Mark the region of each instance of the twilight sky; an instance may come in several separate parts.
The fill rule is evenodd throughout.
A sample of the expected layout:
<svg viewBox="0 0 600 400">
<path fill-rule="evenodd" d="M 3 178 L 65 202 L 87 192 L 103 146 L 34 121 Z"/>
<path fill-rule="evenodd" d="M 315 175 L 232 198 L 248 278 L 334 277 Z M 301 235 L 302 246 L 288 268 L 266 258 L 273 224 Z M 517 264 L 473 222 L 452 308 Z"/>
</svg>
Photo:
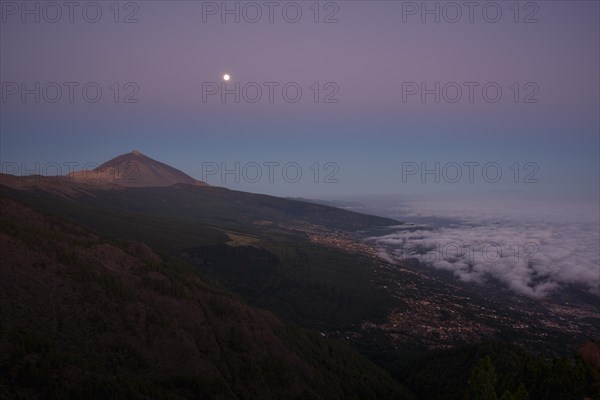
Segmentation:
<svg viewBox="0 0 600 400">
<path fill-rule="evenodd" d="M 261 193 L 314 197 L 340 194 L 517 191 L 544 193 L 599 193 L 600 9 L 598 1 L 471 2 L 344 1 L 330 2 L 209 2 L 193 1 L 81 2 L 69 9 L 64 3 L 0 1 L 0 75 L 2 86 L 0 125 L 0 160 L 3 172 L 56 174 L 56 163 L 67 174 L 69 162 L 92 166 L 135 149 L 212 184 Z M 232 80 L 223 82 L 225 72 Z"/>
</svg>

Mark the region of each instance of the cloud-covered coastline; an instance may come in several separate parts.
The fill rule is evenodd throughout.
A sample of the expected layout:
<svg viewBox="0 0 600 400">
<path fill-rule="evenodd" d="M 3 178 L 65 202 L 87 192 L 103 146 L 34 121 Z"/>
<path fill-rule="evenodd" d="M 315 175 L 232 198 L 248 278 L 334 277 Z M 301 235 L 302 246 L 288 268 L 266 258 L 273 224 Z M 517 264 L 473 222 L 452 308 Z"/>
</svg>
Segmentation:
<svg viewBox="0 0 600 400">
<path fill-rule="evenodd" d="M 459 279 L 469 282 L 480 283 L 492 278 L 499 281 L 515 292 L 532 297 L 541 298 L 568 285 L 574 285 L 600 296 L 600 241 L 598 204 L 593 201 L 570 201 L 493 198 L 462 200 L 456 198 L 448 200 L 413 200 L 388 208 L 388 214 L 400 219 L 433 217 L 451 219 L 453 223 L 438 227 L 420 223 L 408 224 L 385 236 L 370 238 L 396 260 L 418 259 L 435 268 L 451 271 Z"/>
</svg>

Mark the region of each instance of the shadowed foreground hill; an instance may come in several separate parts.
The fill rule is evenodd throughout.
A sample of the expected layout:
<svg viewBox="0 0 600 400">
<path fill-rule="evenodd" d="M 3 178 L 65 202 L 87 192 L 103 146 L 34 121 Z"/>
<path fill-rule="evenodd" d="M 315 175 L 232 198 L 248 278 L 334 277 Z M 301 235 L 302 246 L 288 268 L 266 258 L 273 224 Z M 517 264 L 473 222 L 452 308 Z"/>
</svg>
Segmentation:
<svg viewBox="0 0 600 400">
<path fill-rule="evenodd" d="M 47 216 L 12 200 L 0 197 L 0 276 L 0 398 L 221 398 L 226 399 L 411 398 L 391 377 L 344 345 L 284 324 L 269 313 L 251 307 L 197 275 L 192 267 L 179 261 L 163 260 L 145 245 L 132 242 L 116 242 L 54 217 Z"/>
</svg>

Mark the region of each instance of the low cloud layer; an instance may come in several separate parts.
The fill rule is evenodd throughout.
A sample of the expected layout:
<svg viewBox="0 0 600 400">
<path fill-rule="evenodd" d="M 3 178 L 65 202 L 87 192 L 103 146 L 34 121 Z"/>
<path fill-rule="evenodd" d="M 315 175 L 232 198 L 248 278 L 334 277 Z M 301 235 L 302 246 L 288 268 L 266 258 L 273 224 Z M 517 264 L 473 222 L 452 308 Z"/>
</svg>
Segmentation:
<svg viewBox="0 0 600 400">
<path fill-rule="evenodd" d="M 371 239 L 387 250 L 388 254 L 398 260 L 417 258 L 436 268 L 452 271 L 459 279 L 471 282 L 482 282 L 491 278 L 498 280 L 517 293 L 540 298 L 567 285 L 576 285 L 600 296 L 599 215 L 598 204 L 591 201 L 570 201 L 486 198 L 478 199 L 413 200 L 388 208 L 388 214 L 400 219 L 436 217 L 454 221 L 441 226 L 415 223 L 399 228 L 389 235 Z"/>
</svg>

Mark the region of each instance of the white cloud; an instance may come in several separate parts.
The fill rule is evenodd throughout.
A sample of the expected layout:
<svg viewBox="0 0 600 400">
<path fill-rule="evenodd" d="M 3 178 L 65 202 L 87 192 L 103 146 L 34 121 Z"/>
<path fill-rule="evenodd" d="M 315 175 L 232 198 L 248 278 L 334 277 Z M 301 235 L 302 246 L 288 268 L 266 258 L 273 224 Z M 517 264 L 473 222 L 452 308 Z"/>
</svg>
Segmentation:
<svg viewBox="0 0 600 400">
<path fill-rule="evenodd" d="M 452 271 L 459 279 L 471 282 L 481 282 L 490 278 L 497 279 L 516 292 L 533 297 L 543 297 L 569 284 L 585 288 L 592 293 L 600 295 L 600 219 L 597 201 L 564 201 L 517 198 L 508 199 L 498 196 L 466 200 L 457 198 L 440 200 L 418 199 L 390 208 L 394 217 L 398 219 L 409 217 L 435 217 L 453 220 L 440 227 L 416 224 L 397 229 L 394 233 L 373 239 L 397 259 L 416 257 L 436 268 Z"/>
</svg>

